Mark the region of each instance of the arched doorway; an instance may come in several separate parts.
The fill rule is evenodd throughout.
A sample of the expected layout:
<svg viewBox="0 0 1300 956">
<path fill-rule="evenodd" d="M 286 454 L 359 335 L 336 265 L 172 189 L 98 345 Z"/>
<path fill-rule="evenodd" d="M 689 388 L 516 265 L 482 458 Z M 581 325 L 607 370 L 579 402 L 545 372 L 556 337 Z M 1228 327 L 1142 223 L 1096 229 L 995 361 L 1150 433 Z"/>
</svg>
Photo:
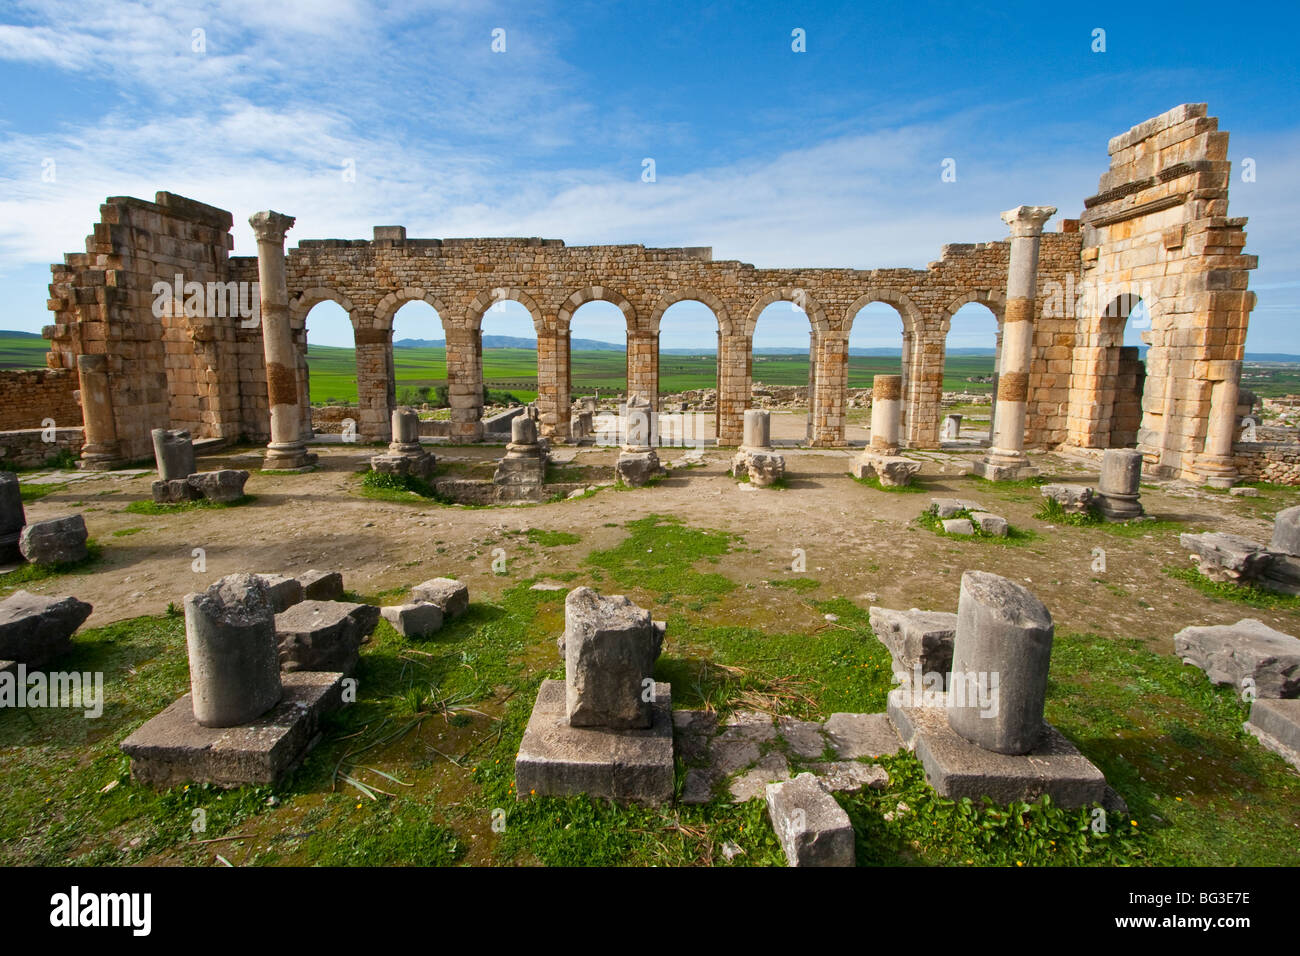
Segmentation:
<svg viewBox="0 0 1300 956">
<path fill-rule="evenodd" d="M 1143 418 L 1143 398 L 1146 376 L 1144 335 L 1151 327 L 1151 313 L 1148 305 L 1136 294 L 1123 294 L 1110 301 L 1101 314 L 1100 343 L 1102 350 L 1100 393 L 1102 420 L 1099 432 L 1110 448 L 1137 447 Z"/>
<path fill-rule="evenodd" d="M 684 299 L 673 303 L 661 315 L 658 331 L 660 418 L 659 431 L 661 443 L 697 444 L 714 441 L 717 435 L 718 397 L 718 350 L 721 326 L 718 316 L 706 303 L 695 299 Z"/>
<path fill-rule="evenodd" d="M 998 317 L 986 303 L 968 300 L 951 314 L 945 339 L 940 438 L 941 444 L 989 447 L 995 430 L 998 371 L 1001 354 L 1001 329 Z"/>
<path fill-rule="evenodd" d="M 865 303 L 851 315 L 848 345 L 848 399 L 846 403 L 846 438 L 850 444 L 867 444 L 870 440 L 871 404 L 864 391 L 871 389 L 876 374 L 901 374 L 903 378 L 903 395 L 907 395 L 908 364 L 906 327 L 902 313 L 897 306 L 881 300 L 874 300 Z M 902 432 L 905 436 L 909 403 L 904 401 L 900 409 Z"/>
</svg>

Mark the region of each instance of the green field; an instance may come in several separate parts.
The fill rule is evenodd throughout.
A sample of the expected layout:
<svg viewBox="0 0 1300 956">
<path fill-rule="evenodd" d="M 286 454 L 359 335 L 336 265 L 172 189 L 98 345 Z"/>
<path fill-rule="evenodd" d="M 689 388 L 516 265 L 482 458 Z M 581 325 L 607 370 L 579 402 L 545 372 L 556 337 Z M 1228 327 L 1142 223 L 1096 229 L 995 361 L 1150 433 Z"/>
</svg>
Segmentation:
<svg viewBox="0 0 1300 956">
<path fill-rule="evenodd" d="M 322 404 L 355 402 L 357 398 L 354 349 L 312 345 L 308 348 L 312 402 Z M 485 349 L 484 374 L 487 386 L 509 390 L 522 400 L 535 398 L 537 353 L 532 349 Z M 625 352 L 583 351 L 571 354 L 573 391 L 576 395 L 596 389 L 620 391 L 626 387 Z M 716 384 L 716 362 L 712 355 L 693 356 L 662 354 L 660 361 L 660 390 L 665 393 L 712 387 Z M 444 348 L 404 348 L 395 350 L 395 377 L 399 388 L 446 384 L 446 364 Z M 1300 365 L 1248 365 L 1241 385 L 1265 397 L 1300 394 Z M 753 362 L 753 379 L 771 385 L 807 385 L 808 375 L 807 356 L 756 355 Z M 985 356 L 957 356 L 946 359 L 943 390 L 987 393 L 992 386 L 968 380 L 993 374 L 993 358 Z M 39 338 L 0 336 L 0 369 L 44 368 L 48 342 Z M 849 387 L 869 388 L 874 374 L 899 372 L 900 362 L 892 357 L 850 357 Z"/>
</svg>

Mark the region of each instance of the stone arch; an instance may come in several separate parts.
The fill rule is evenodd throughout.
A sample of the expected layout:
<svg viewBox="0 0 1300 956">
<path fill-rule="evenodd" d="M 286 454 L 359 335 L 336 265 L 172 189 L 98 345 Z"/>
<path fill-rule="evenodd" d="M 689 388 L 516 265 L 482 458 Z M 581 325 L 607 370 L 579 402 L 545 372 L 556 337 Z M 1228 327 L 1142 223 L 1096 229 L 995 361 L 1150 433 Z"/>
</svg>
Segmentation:
<svg viewBox="0 0 1300 956">
<path fill-rule="evenodd" d="M 574 313 L 583 305 L 592 301 L 605 301 L 616 305 L 624 315 L 628 332 L 636 330 L 636 313 L 631 303 L 619 293 L 605 286 L 594 285 L 574 291 L 558 308 L 558 326 L 561 331 L 567 329 Z"/>
<path fill-rule="evenodd" d="M 333 301 L 347 312 L 355 328 L 356 320 L 356 307 L 348 296 L 336 290 L 325 287 L 312 287 L 305 290 L 290 300 L 291 321 L 300 328 L 307 314 L 318 304 L 325 301 Z"/>
<path fill-rule="evenodd" d="M 807 290 L 790 287 L 785 287 L 765 294 L 757 299 L 750 308 L 746 316 L 744 333 L 751 339 L 755 333 L 758 318 L 766 307 L 778 301 L 787 301 L 799 306 L 806 314 L 813 329 L 819 334 L 830 331 L 830 324 L 823 308 Z"/>
<path fill-rule="evenodd" d="M 995 435 L 998 409 L 998 388 L 1002 356 L 1002 340 L 1005 310 L 1005 292 L 993 289 L 972 289 L 959 294 L 944 307 L 939 316 L 937 335 L 939 364 L 937 369 L 932 369 L 931 374 L 939 380 L 939 391 L 933 397 L 935 401 L 931 409 L 927 408 L 925 427 L 928 435 L 932 430 L 936 444 L 939 443 L 939 420 L 942 415 L 942 390 L 943 372 L 947 362 L 947 348 L 948 338 L 955 314 L 967 304 L 975 303 L 985 307 L 993 316 L 995 324 L 994 341 L 994 360 L 987 444 L 992 444 Z M 932 409 L 933 417 L 929 414 Z"/>
<path fill-rule="evenodd" d="M 983 305 L 994 315 L 1000 334 L 1004 319 L 1005 307 L 1005 293 L 995 290 L 969 290 L 953 299 L 942 311 L 940 322 L 940 332 L 946 338 L 950 330 L 952 318 L 959 309 L 972 302 Z"/>
<path fill-rule="evenodd" d="M 851 334 L 854 322 L 859 312 L 868 305 L 878 301 L 894 307 L 902 319 L 904 334 L 915 334 L 922 326 L 924 321 L 922 311 L 909 296 L 903 293 L 887 289 L 868 289 L 847 308 L 843 320 L 843 325 L 847 333 Z"/>
<path fill-rule="evenodd" d="M 540 336 L 545 328 L 544 314 L 534 297 L 525 290 L 514 287 L 501 286 L 479 292 L 471 302 L 468 309 L 468 327 L 475 332 L 481 331 L 482 319 L 488 309 L 497 302 L 509 300 L 517 302 L 526 308 L 532 318 L 536 333 Z"/>
<path fill-rule="evenodd" d="M 1167 321 L 1154 290 L 1133 284 L 1132 289 L 1107 290 L 1107 298 L 1088 304 L 1079 315 L 1069 398 L 1069 443 L 1081 447 L 1106 448 L 1139 445 L 1144 454 L 1156 458 L 1162 453 L 1166 436 L 1165 411 L 1174 401 L 1170 394 L 1148 394 L 1146 383 L 1148 367 L 1164 368 L 1168 353 L 1163 332 Z M 1126 350 L 1122 341 L 1132 313 L 1139 303 L 1145 306 L 1150 323 L 1145 327 L 1151 334 L 1145 361 L 1140 360 L 1137 349 Z M 1171 379 L 1165 377 L 1166 392 Z"/>
<path fill-rule="evenodd" d="M 731 334 L 731 321 L 730 314 L 722 300 L 716 295 L 695 287 L 687 287 L 664 295 L 658 300 L 650 317 L 649 329 L 657 333 L 664 312 L 675 303 L 682 301 L 698 301 L 707 306 L 713 313 L 723 334 Z"/>
<path fill-rule="evenodd" d="M 436 296 L 417 287 L 408 287 L 388 294 L 376 305 L 374 316 L 374 328 L 391 330 L 393 320 L 397 311 L 406 303 L 412 301 L 423 301 L 435 309 L 445 326 L 449 311 L 443 302 Z"/>
</svg>

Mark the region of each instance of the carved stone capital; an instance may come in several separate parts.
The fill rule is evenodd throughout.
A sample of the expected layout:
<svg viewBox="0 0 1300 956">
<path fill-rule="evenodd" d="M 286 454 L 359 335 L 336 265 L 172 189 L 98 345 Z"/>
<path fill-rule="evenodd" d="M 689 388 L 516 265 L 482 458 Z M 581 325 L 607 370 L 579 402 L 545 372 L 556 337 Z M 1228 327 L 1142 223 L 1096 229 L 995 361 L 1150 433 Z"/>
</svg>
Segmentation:
<svg viewBox="0 0 1300 956">
<path fill-rule="evenodd" d="M 256 213 L 249 217 L 249 222 L 253 229 L 258 242 L 269 242 L 283 245 L 286 232 L 295 224 L 295 217 L 267 210 Z"/>
<path fill-rule="evenodd" d="M 1001 218 L 1010 228 L 1012 237 L 1033 237 L 1040 236 L 1044 225 L 1057 211 L 1057 207 L 1047 206 L 1034 206 L 1022 205 L 1002 213 Z"/>
</svg>

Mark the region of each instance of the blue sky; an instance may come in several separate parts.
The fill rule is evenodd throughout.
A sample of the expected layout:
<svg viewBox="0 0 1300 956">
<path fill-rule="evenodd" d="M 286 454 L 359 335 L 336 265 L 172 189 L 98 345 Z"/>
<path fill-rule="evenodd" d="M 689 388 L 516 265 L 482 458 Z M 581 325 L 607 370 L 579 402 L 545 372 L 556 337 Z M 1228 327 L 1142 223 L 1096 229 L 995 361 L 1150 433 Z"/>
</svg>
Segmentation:
<svg viewBox="0 0 1300 956">
<path fill-rule="evenodd" d="M 248 214 L 269 207 L 298 216 L 289 238 L 368 237 L 374 224 L 404 223 L 410 236 L 538 235 L 570 242 L 713 246 L 715 256 L 767 266 L 925 267 L 944 244 L 1005 238 L 999 212 L 1020 203 L 1051 204 L 1075 218 L 1105 169 L 1108 138 L 1181 102 L 1206 102 L 1231 135 L 1230 160 L 1255 159 L 1256 182 L 1233 181 L 1231 214 L 1249 216 L 1247 251 L 1261 256 L 1248 350 L 1300 352 L 1300 238 L 1300 102 L 1293 38 L 1300 21 L 1295 4 L 1126 5 L 786 3 L 370 3 L 363 0 L 316 0 L 149 3 L 9 0 L 0 20 L 0 328 L 38 329 L 47 322 L 48 263 L 81 246 L 104 196 L 176 191 L 234 211 L 236 254 L 254 252 Z M 760 320 L 757 346 L 807 345 L 807 319 L 779 305 Z M 665 347 L 713 344 L 712 318 L 684 305 L 663 326 Z M 881 305 L 854 324 L 853 347 L 897 346 L 898 317 Z M 575 317 L 576 337 L 622 340 L 618 313 L 593 303 Z M 950 347 L 990 346 L 992 321 L 974 305 L 955 321 Z M 347 345 L 342 319 L 322 305 L 310 317 L 311 341 Z M 409 305 L 399 316 L 398 337 L 442 337 L 434 316 Z M 487 333 L 532 334 L 514 310 L 488 315 Z M 945 157 L 956 161 L 956 182 L 940 181 Z M 795 28 L 806 31 L 806 53 L 790 49 Z M 1091 51 L 1095 28 L 1106 30 L 1106 52 Z M 646 157 L 655 159 L 656 182 L 641 181 Z M 505 30 L 505 52 L 492 52 L 495 29 Z"/>
</svg>

